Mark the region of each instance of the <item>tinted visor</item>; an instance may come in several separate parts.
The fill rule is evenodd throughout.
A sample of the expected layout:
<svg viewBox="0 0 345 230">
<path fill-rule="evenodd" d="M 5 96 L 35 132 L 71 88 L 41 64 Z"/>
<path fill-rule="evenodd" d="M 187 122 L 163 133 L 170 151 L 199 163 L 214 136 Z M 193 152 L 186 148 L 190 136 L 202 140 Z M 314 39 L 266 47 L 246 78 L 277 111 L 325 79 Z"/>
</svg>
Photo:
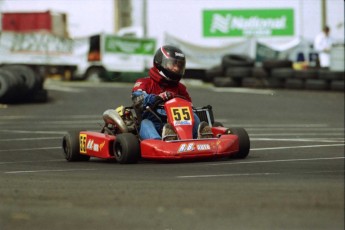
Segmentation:
<svg viewBox="0 0 345 230">
<path fill-rule="evenodd" d="M 163 58 L 161 66 L 165 69 L 179 75 L 184 75 L 185 69 L 185 60 L 178 59 L 172 58 L 166 59 L 168 58 Z"/>
</svg>

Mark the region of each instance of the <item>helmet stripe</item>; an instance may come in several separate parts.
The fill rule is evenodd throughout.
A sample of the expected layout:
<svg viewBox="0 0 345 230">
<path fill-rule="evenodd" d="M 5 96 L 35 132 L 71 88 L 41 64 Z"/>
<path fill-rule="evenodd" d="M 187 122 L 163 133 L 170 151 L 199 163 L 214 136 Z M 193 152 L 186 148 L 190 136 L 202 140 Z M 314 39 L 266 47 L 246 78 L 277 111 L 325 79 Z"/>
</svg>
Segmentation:
<svg viewBox="0 0 345 230">
<path fill-rule="evenodd" d="M 162 52 L 165 57 L 168 58 L 170 57 L 166 50 L 165 50 L 163 46 L 162 45 L 161 50 Z"/>
</svg>

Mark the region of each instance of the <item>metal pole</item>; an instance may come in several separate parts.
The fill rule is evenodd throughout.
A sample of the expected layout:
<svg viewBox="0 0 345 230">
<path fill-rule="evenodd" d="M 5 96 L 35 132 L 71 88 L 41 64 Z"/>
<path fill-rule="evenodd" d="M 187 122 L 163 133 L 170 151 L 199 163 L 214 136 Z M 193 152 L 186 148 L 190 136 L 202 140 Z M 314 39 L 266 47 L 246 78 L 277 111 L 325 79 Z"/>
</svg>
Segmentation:
<svg viewBox="0 0 345 230">
<path fill-rule="evenodd" d="M 323 30 L 323 29 L 327 24 L 327 7 L 326 0 L 322 0 L 321 5 L 321 13 L 322 13 L 321 18 L 322 22 L 321 20 L 322 27 L 321 30 Z"/>
<path fill-rule="evenodd" d="M 142 9 L 142 19 L 143 35 L 145 37 L 147 37 L 147 0 L 143 0 Z"/>
</svg>

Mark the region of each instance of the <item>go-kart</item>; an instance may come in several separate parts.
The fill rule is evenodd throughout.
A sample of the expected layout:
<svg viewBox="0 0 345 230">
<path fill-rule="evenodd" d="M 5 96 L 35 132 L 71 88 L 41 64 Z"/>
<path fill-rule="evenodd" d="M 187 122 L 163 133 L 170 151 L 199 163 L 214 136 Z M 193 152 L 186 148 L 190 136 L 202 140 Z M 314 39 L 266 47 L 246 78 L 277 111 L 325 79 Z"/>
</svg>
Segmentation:
<svg viewBox="0 0 345 230">
<path fill-rule="evenodd" d="M 159 160 L 194 160 L 208 158 L 218 158 L 223 157 L 238 158 L 242 159 L 248 156 L 250 148 L 250 142 L 249 137 L 245 129 L 241 128 L 225 128 L 220 122 L 214 121 L 212 107 L 208 105 L 203 107 L 194 108 L 190 102 L 179 96 L 167 101 L 163 104 L 147 107 L 146 110 L 154 114 L 159 118 L 157 111 L 158 106 L 166 111 L 167 122 L 171 124 L 177 135 L 177 140 L 163 140 L 149 139 L 141 140 L 138 133 L 141 119 L 139 114 L 134 106 L 125 107 L 121 106 L 116 109 L 112 109 L 106 110 L 103 114 L 104 125 L 100 132 L 79 130 L 69 131 L 63 138 L 62 144 L 64 156 L 67 161 L 86 161 L 93 157 L 108 159 L 113 159 L 122 164 L 137 163 L 140 159 Z M 193 130 L 194 120 L 193 111 L 197 114 L 201 121 L 207 122 L 211 128 L 212 132 L 207 138 L 193 139 Z"/>
</svg>

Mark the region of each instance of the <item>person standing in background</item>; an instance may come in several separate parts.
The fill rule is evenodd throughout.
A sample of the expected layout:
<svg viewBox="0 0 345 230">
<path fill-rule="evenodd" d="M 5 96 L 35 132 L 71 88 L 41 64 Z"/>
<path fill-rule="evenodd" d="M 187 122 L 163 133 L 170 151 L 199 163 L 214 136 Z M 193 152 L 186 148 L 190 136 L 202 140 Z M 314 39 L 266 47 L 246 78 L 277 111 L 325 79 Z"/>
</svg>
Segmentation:
<svg viewBox="0 0 345 230">
<path fill-rule="evenodd" d="M 324 68 L 328 68 L 330 65 L 330 52 L 333 42 L 331 37 L 330 36 L 330 28 L 327 26 L 326 25 L 323 29 L 323 31 L 315 37 L 314 44 L 314 48 L 316 52 L 318 52 L 319 57 L 320 67 Z"/>
</svg>

